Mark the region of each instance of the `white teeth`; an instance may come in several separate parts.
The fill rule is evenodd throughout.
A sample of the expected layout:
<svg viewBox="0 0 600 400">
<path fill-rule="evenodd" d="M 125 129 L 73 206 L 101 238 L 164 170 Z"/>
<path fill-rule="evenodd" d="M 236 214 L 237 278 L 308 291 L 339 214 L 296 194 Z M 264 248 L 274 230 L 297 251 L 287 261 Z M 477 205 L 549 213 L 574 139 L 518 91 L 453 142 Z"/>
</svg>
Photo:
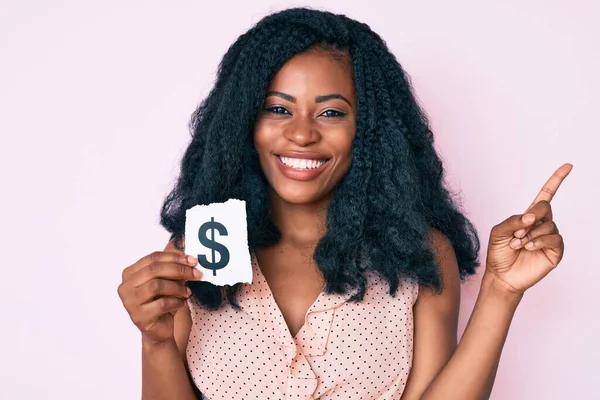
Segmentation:
<svg viewBox="0 0 600 400">
<path fill-rule="evenodd" d="M 289 157 L 279 156 L 280 160 L 286 165 L 292 168 L 300 170 L 313 169 L 321 167 L 326 161 L 324 160 L 303 159 L 293 158 Z"/>
</svg>

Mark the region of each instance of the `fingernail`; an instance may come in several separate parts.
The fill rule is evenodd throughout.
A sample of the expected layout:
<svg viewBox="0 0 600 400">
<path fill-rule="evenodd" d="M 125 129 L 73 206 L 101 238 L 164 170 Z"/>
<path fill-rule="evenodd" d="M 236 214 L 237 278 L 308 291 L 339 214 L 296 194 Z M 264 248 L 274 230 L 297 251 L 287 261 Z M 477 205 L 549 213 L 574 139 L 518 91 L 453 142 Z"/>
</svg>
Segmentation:
<svg viewBox="0 0 600 400">
<path fill-rule="evenodd" d="M 528 242 L 525 246 L 525 248 L 531 250 L 534 246 L 533 242 Z"/>
<path fill-rule="evenodd" d="M 187 259 L 190 264 L 196 265 L 198 262 L 197 258 L 196 258 L 192 256 L 188 256 Z"/>
<path fill-rule="evenodd" d="M 192 293 L 190 288 L 188 287 L 187 286 L 186 291 L 188 298 L 191 294 Z"/>
<path fill-rule="evenodd" d="M 520 247 L 521 243 L 521 240 L 517 238 L 514 238 L 510 243 L 510 245 L 511 247 L 516 249 L 516 248 Z"/>
<path fill-rule="evenodd" d="M 525 223 L 530 223 L 534 221 L 535 219 L 535 214 L 529 213 L 527 214 L 526 214 L 522 217 L 522 221 Z"/>
<path fill-rule="evenodd" d="M 203 277 L 202 276 L 202 272 L 197 269 L 193 269 L 193 275 L 197 278 Z"/>
<path fill-rule="evenodd" d="M 514 235 L 514 236 L 518 238 L 522 238 L 524 236 L 525 232 L 525 230 L 523 229 L 519 229 L 521 230 L 516 231 Z"/>
</svg>

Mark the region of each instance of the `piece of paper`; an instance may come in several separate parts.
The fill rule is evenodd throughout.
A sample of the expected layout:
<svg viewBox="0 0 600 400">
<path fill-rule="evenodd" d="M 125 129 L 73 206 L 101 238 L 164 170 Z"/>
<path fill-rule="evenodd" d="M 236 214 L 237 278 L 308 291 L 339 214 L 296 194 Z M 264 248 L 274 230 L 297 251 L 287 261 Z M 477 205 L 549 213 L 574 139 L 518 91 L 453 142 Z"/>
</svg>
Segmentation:
<svg viewBox="0 0 600 400">
<path fill-rule="evenodd" d="M 222 203 L 212 203 L 208 205 L 198 205 L 186 210 L 185 235 L 185 253 L 198 258 L 199 262 L 196 268 L 203 272 L 202 280 L 218 285 L 232 285 L 239 282 L 252 283 L 252 269 L 247 237 L 247 229 L 245 201 L 232 199 Z"/>
</svg>

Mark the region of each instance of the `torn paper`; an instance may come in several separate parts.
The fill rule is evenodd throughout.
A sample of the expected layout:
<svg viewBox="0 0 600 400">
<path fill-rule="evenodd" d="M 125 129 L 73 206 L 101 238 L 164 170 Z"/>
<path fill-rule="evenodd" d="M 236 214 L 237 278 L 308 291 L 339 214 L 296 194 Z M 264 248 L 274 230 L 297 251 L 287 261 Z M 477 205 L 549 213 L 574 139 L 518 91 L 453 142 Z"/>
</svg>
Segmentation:
<svg viewBox="0 0 600 400">
<path fill-rule="evenodd" d="M 247 238 L 247 229 L 245 201 L 232 199 L 224 203 L 214 203 L 207 205 L 198 205 L 186 210 L 185 235 L 185 253 L 197 257 L 199 261 L 197 268 L 203 273 L 202 280 L 218 285 L 232 285 L 239 282 L 252 283 L 252 270 Z"/>
</svg>

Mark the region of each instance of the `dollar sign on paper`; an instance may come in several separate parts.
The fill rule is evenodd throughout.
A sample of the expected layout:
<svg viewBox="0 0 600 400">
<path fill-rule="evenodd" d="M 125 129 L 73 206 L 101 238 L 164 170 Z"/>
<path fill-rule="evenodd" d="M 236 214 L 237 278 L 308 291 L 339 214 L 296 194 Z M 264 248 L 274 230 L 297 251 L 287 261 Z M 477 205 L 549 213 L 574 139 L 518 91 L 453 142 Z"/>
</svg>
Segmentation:
<svg viewBox="0 0 600 400">
<path fill-rule="evenodd" d="M 227 247 L 222 244 L 215 241 L 214 238 L 214 231 L 216 230 L 222 236 L 227 236 L 228 234 L 227 229 L 220 223 L 214 221 L 214 217 L 211 217 L 211 221 L 203 223 L 200 227 L 198 233 L 199 240 L 202 245 L 210 249 L 212 254 L 212 261 L 209 261 L 205 255 L 198 255 L 199 264 L 204 268 L 213 270 L 213 276 L 216 276 L 216 270 L 224 268 L 229 263 L 230 255 Z M 220 259 L 217 263 L 215 257 L 215 252 L 220 253 Z M 210 230 L 210 239 L 207 235 Z"/>
</svg>

